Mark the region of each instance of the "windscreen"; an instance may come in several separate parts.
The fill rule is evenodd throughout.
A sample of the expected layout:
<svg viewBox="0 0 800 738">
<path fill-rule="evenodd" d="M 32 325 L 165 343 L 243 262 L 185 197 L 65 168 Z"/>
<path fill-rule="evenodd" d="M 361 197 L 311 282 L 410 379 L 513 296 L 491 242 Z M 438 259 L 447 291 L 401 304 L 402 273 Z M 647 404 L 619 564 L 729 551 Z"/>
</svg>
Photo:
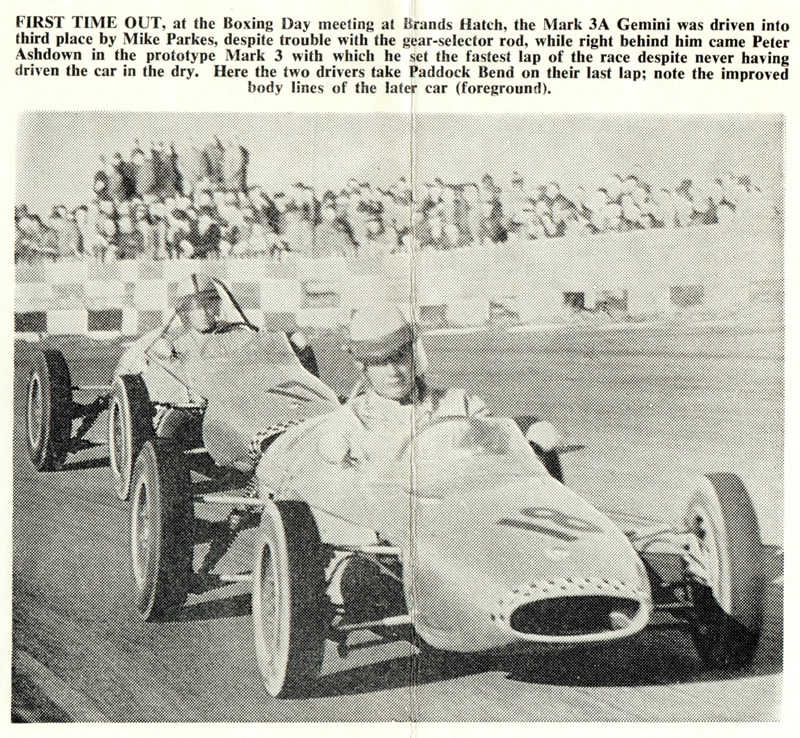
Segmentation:
<svg viewBox="0 0 800 738">
<path fill-rule="evenodd" d="M 450 489 L 455 489 L 469 478 L 487 478 L 498 480 L 505 476 L 538 475 L 546 472 L 514 422 L 510 419 L 454 417 L 438 420 L 421 429 L 411 438 L 398 458 L 398 462 L 414 467 L 414 492 L 420 496 L 441 497 Z"/>
<path fill-rule="evenodd" d="M 219 316 L 220 322 L 230 324 L 245 323 L 249 322 L 226 288 L 221 282 L 214 280 L 215 287 L 220 297 L 220 314 Z"/>
</svg>

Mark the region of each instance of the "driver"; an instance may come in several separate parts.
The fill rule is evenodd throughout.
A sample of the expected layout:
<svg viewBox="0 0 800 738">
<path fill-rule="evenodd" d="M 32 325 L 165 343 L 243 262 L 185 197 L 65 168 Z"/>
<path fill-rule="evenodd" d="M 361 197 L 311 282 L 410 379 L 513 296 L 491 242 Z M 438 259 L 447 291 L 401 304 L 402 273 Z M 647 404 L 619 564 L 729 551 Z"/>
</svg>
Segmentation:
<svg viewBox="0 0 800 738">
<path fill-rule="evenodd" d="M 425 379 L 427 362 L 420 337 L 401 309 L 392 306 L 384 309 L 358 309 L 352 315 L 347 349 L 355 361 L 361 377 L 349 399 L 339 412 L 346 437 L 338 439 L 334 436 L 323 439 L 320 450 L 327 459 L 336 459 L 343 455 L 346 463 L 377 454 L 391 454 L 407 439 L 413 424 L 418 427 L 444 417 L 487 417 L 490 413 L 484 401 L 460 388 L 440 389 L 429 388 Z M 530 418 L 526 436 L 540 455 L 553 451 L 563 442 L 563 436 L 551 423 Z"/>
<path fill-rule="evenodd" d="M 219 325 L 221 310 L 221 300 L 220 295 L 212 279 L 206 275 L 194 273 L 190 275 L 179 283 L 176 296 L 176 312 L 187 331 L 194 331 L 200 334 L 209 334 L 215 332 Z"/>
<path fill-rule="evenodd" d="M 443 390 L 429 388 L 424 378 L 427 362 L 421 342 L 414 327 L 399 307 L 392 306 L 384 309 L 357 309 L 352 316 L 347 349 L 355 361 L 361 375 L 354 391 L 342 411 L 352 420 L 347 425 L 360 431 L 358 435 L 366 447 L 390 445 L 403 442 L 408 436 L 412 423 L 418 426 L 442 417 L 453 416 L 473 417 L 489 415 L 485 401 L 458 388 Z"/>
<path fill-rule="evenodd" d="M 177 287 L 175 312 L 179 320 L 174 329 L 170 328 L 154 346 L 154 351 L 165 358 L 173 360 L 179 359 L 194 351 L 200 350 L 205 344 L 207 337 L 219 331 L 224 325 L 221 319 L 221 297 L 213 280 L 206 275 L 194 273 L 179 282 Z"/>
</svg>

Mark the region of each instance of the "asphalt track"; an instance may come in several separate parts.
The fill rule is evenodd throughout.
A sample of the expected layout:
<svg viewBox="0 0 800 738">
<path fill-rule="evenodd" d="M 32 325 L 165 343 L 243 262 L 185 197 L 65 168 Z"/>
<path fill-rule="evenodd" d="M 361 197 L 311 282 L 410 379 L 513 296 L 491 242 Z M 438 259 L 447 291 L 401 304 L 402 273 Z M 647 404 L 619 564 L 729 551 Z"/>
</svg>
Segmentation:
<svg viewBox="0 0 800 738">
<path fill-rule="evenodd" d="M 316 693 L 302 701 L 275 701 L 263 691 L 254 655 L 248 590 L 240 583 L 193 597 L 172 622 L 140 623 L 131 604 L 128 510 L 113 494 L 105 449 L 100 447 L 70 459 L 64 471 L 40 475 L 31 468 L 24 442 L 24 391 L 33 350 L 26 344 L 17 344 L 15 387 L 13 621 L 14 662 L 23 684 L 33 663 L 52 688 L 47 691 L 71 717 L 117 721 L 363 721 L 768 720 L 779 717 L 782 661 L 783 335 L 778 329 L 713 326 L 672 326 L 509 334 L 503 331 L 429 337 L 432 384 L 458 384 L 485 397 L 496 414 L 534 414 L 551 420 L 567 431 L 573 450 L 562 458 L 568 483 L 602 507 L 660 519 L 680 516 L 687 495 L 681 481 L 693 473 L 728 469 L 745 477 L 755 499 L 768 560 L 765 632 L 752 666 L 733 674 L 704 669 L 684 632 L 648 631 L 622 643 L 580 650 L 522 656 L 413 658 L 406 643 L 380 644 L 359 649 L 343 660 L 329 647 Z M 63 342 L 76 383 L 105 382 L 116 351 L 79 340 Z M 342 391 L 349 380 L 335 338 L 317 344 L 319 361 Z M 246 566 L 248 543 L 244 534 L 228 556 Z"/>
</svg>

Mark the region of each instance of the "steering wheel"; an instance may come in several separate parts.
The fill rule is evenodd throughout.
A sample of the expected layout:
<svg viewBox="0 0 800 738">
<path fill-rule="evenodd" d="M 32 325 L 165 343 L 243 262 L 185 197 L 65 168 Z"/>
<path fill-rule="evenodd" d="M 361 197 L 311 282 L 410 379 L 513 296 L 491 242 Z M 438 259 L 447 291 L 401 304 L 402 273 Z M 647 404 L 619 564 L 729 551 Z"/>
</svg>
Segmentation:
<svg viewBox="0 0 800 738">
<path fill-rule="evenodd" d="M 211 332 L 212 334 L 217 335 L 227 333 L 237 329 L 252 329 L 251 325 L 246 322 L 238 321 L 236 322 L 222 322 L 218 323 Z"/>
</svg>

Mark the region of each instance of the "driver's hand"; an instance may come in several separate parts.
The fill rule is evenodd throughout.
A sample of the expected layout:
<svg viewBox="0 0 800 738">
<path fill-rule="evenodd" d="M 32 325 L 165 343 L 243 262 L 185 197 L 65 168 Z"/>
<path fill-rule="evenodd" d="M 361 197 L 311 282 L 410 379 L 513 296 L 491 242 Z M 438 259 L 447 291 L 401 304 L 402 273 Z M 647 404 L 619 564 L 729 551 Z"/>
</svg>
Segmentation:
<svg viewBox="0 0 800 738">
<path fill-rule="evenodd" d="M 336 433 L 331 433 L 321 437 L 318 443 L 318 450 L 323 459 L 336 466 L 353 467 L 365 460 L 366 456 L 364 450 L 340 434 Z"/>
</svg>

